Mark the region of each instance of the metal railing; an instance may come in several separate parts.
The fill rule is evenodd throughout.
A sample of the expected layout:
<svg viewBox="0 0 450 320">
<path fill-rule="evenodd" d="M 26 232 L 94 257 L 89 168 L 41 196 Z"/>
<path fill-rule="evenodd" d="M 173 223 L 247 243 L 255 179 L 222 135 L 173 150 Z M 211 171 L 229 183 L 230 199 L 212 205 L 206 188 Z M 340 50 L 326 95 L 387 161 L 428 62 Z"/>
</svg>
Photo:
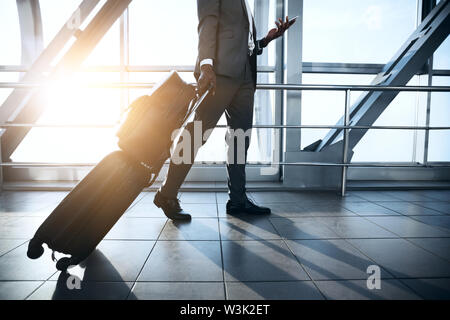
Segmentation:
<svg viewBox="0 0 450 320">
<path fill-rule="evenodd" d="M 428 125 L 422 126 L 354 126 L 350 125 L 350 96 L 352 91 L 364 91 L 419 92 L 450 92 L 450 86 L 389 86 L 355 85 L 350 86 L 342 85 L 308 85 L 286 84 L 260 84 L 256 86 L 258 90 L 278 90 L 319 91 L 340 91 L 345 92 L 344 125 L 254 125 L 253 128 L 268 129 L 340 129 L 344 130 L 343 140 L 342 163 L 310 162 L 249 162 L 248 166 L 264 166 L 277 165 L 282 166 L 309 166 L 342 167 L 341 194 L 345 197 L 347 177 L 347 172 L 349 167 L 383 167 L 406 168 L 434 168 L 439 167 L 450 168 L 450 164 L 444 163 L 435 164 L 423 163 L 424 164 L 416 163 L 348 163 L 348 147 L 349 133 L 350 129 L 363 130 L 375 129 L 380 130 L 450 130 L 449 126 L 440 126 L 432 127 Z M 111 124 L 28 124 L 7 123 L 0 124 L 0 128 L 21 127 L 71 128 L 114 128 L 119 123 Z M 133 89 L 145 89 L 154 87 L 154 83 L 129 83 L 84 83 L 78 84 L 73 87 L 86 88 L 110 88 Z M 95 166 L 95 163 L 7 163 L 1 162 L 0 167 L 47 167 L 70 168 L 83 168 Z M 35 89 L 54 85 L 51 83 L 26 83 L 4 82 L 0 84 L 0 88 Z M 212 162 L 205 161 L 201 162 L 196 162 L 194 166 L 208 165 L 212 166 L 225 164 L 225 162 Z M 226 125 L 217 125 L 216 128 L 226 128 Z"/>
</svg>

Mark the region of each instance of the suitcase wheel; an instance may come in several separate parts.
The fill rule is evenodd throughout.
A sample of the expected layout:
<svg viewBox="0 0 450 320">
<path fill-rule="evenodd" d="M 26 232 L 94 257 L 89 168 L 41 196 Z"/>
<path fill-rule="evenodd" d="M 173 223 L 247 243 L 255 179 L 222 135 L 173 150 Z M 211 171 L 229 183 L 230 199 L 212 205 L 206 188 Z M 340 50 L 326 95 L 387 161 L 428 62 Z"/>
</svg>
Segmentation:
<svg viewBox="0 0 450 320">
<path fill-rule="evenodd" d="M 43 252 L 44 254 L 44 249 L 41 243 L 34 239 L 31 239 L 29 243 L 27 252 L 27 256 L 31 259 L 37 259 L 42 256 Z"/>
<path fill-rule="evenodd" d="M 72 266 L 72 259 L 67 257 L 63 257 L 57 261 L 56 266 L 57 270 L 62 271 L 66 271 L 71 264 Z"/>
</svg>

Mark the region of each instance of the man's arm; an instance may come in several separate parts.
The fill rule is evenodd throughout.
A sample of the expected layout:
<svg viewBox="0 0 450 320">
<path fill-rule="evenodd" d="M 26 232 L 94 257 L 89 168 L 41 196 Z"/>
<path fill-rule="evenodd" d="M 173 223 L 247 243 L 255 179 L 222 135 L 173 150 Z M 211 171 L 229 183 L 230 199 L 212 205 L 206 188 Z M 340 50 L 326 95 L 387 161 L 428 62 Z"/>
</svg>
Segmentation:
<svg viewBox="0 0 450 320">
<path fill-rule="evenodd" d="M 199 38 L 198 49 L 198 54 L 199 60 L 201 65 L 208 64 L 212 65 L 216 55 L 217 31 L 219 19 L 220 0 L 197 0 L 197 9 L 199 22 L 198 27 L 198 34 Z"/>
<path fill-rule="evenodd" d="M 198 29 L 199 40 L 198 47 L 198 55 L 200 66 L 200 76 L 198 79 L 198 85 L 199 93 L 202 94 L 209 88 L 211 88 L 211 93 L 215 95 L 216 77 L 213 67 L 214 60 L 216 59 L 217 31 L 219 20 L 220 0 L 197 0 L 197 9 L 199 22 Z"/>
<path fill-rule="evenodd" d="M 296 19 L 290 20 L 289 20 L 287 16 L 285 21 L 281 20 L 283 19 L 277 19 L 279 20 L 274 23 L 276 24 L 276 28 L 271 29 L 266 36 L 260 40 L 256 41 L 256 45 L 254 50 L 254 54 L 261 55 L 263 52 L 263 48 L 264 48 L 272 41 L 282 36 L 287 29 L 295 23 Z"/>
</svg>

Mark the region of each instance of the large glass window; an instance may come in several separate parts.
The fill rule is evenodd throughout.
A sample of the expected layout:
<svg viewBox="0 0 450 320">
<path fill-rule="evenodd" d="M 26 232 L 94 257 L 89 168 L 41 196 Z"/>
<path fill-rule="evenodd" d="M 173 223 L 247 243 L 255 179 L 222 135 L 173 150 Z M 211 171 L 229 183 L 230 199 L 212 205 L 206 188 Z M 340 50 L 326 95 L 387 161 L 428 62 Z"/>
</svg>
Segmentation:
<svg viewBox="0 0 450 320">
<path fill-rule="evenodd" d="M 429 140 L 428 161 L 450 161 L 450 130 L 430 130 Z M 436 92 L 432 93 L 430 115 L 430 126 L 450 127 L 450 93 L 440 93 Z M 435 76 L 433 79 L 433 85 L 440 86 L 450 86 L 450 77 Z"/>
<path fill-rule="evenodd" d="M 17 8 L 15 0 L 4 0 L 1 2 L 0 19 L 0 38 L 2 42 L 2 50 L 0 50 L 0 65 L 21 65 L 21 47 L 20 28 Z"/>
<path fill-rule="evenodd" d="M 417 6 L 416 0 L 343 0 L 339 1 L 331 0 L 304 0 L 303 41 L 303 60 L 310 62 L 368 63 L 387 63 L 401 45 L 415 29 Z"/>
<path fill-rule="evenodd" d="M 423 159 L 423 132 L 408 130 L 386 130 L 374 129 L 368 131 L 354 149 L 353 162 L 394 161 L 414 161 Z M 333 91 L 305 91 L 302 96 L 302 125 L 335 125 L 344 114 L 345 96 L 343 92 Z M 424 125 L 426 106 L 426 93 L 400 93 L 376 121 L 373 125 L 380 126 L 411 126 Z M 303 83 L 308 84 L 364 85 L 370 84 L 375 75 L 329 74 L 303 74 Z M 324 137 L 330 129 L 303 129 L 301 137 L 301 149 Z M 352 106 L 362 93 L 353 90 L 349 98 Z M 419 78 L 415 77 L 408 85 L 419 85 Z M 426 77 L 422 77 L 424 82 L 426 86 Z"/>
<path fill-rule="evenodd" d="M 435 52 L 433 58 L 434 56 L 433 65 L 434 69 L 443 69 L 450 70 L 450 37 L 447 37 L 447 38 L 440 46 Z"/>
<path fill-rule="evenodd" d="M 38 128 L 32 128 L 12 156 L 12 160 L 16 162 L 50 162 L 79 163 L 86 162 L 91 163 L 100 161 L 103 156 L 117 148 L 114 128 L 91 128 L 87 129 L 71 128 Z M 62 124 L 66 125 L 81 124 L 88 124 L 105 125 L 114 124 L 120 116 L 120 91 L 113 89 L 77 89 L 71 86 L 71 82 L 64 82 L 49 88 L 46 97 L 46 109 L 37 123 L 44 124 Z M 113 73 L 79 73 L 73 76 L 73 83 L 85 81 L 112 82 L 120 82 L 119 74 Z"/>
<path fill-rule="evenodd" d="M 301 119 L 302 125 L 328 125 L 332 126 L 336 124 L 343 115 L 345 106 L 345 96 L 343 92 L 339 91 L 304 91 L 302 95 L 302 110 Z M 338 74 L 309 74 L 303 74 L 303 83 L 308 84 L 325 85 L 329 84 L 344 85 L 360 85 L 369 84 L 374 76 L 370 75 Z M 314 142 L 324 137 L 330 129 L 302 129 L 301 140 L 301 147 L 302 149 Z M 355 92 L 350 96 L 352 103 L 357 100 L 359 93 Z"/>
<path fill-rule="evenodd" d="M 43 23 L 44 43 L 44 47 L 48 46 L 48 45 L 53 39 L 63 26 L 69 19 L 81 2 L 81 0 L 65 0 L 61 1 L 47 0 L 40 0 L 39 2 L 41 10 L 41 14 Z"/>
<path fill-rule="evenodd" d="M 130 5 L 130 64 L 135 65 L 193 65 L 195 61 L 197 52 L 197 9 L 195 0 L 185 0 L 181 1 L 173 0 L 134 0 Z"/>
<path fill-rule="evenodd" d="M 354 149 L 355 153 L 352 162 L 414 162 L 423 160 L 424 135 L 423 131 L 407 130 L 395 130 L 373 129 L 368 131 L 358 144 Z M 426 115 L 426 93 L 404 92 L 400 92 L 397 96 L 384 111 L 375 122 L 373 126 L 424 126 Z M 406 85 L 427 85 L 427 77 L 420 78 L 416 76 Z"/>
</svg>

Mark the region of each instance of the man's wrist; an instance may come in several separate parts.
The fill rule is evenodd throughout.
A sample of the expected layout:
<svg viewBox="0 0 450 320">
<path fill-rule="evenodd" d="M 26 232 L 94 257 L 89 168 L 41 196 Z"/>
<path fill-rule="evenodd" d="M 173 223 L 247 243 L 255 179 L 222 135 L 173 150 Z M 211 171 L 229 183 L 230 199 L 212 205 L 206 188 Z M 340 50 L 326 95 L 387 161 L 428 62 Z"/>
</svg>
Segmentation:
<svg viewBox="0 0 450 320">
<path fill-rule="evenodd" d="M 214 72 L 212 65 L 209 64 L 205 64 L 201 66 L 200 69 L 201 72 L 205 72 L 209 74 L 213 72 Z"/>
<path fill-rule="evenodd" d="M 267 46 L 270 42 L 270 40 L 266 37 L 265 37 L 261 40 L 261 44 L 263 48 L 267 47 Z"/>
<path fill-rule="evenodd" d="M 212 59 L 206 58 L 208 59 L 203 59 L 200 63 L 200 67 L 205 66 L 203 65 L 208 65 L 213 66 L 213 59 Z"/>
</svg>

